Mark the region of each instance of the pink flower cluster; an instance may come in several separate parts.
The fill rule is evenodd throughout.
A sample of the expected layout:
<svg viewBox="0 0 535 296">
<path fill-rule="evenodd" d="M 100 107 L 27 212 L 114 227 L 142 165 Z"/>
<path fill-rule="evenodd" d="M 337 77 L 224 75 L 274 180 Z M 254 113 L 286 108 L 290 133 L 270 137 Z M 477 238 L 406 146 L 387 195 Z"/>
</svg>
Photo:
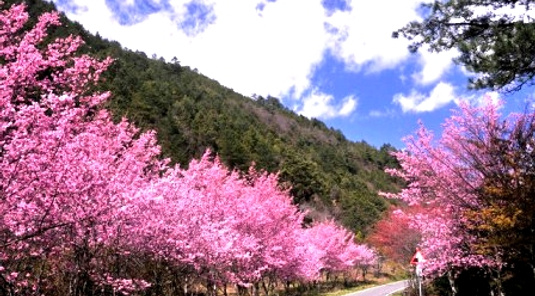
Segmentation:
<svg viewBox="0 0 535 296">
<path fill-rule="evenodd" d="M 154 132 L 142 132 L 124 119 L 116 125 L 101 105 L 110 94 L 90 92 L 91 87 L 112 61 L 108 59 L 99 61 L 85 55 L 73 55 L 83 41 L 75 36 L 56 40 L 44 47 L 40 45 L 46 36 L 49 26 L 59 24 L 57 14 L 44 14 L 34 28 L 24 33 L 22 29 L 28 18 L 24 5 L 16 5 L 0 13 L 0 281 L 12 293 L 29 294 L 58 289 L 61 281 L 70 289 L 87 289 L 83 282 L 91 280 L 98 287 L 126 295 L 140 289 L 147 289 L 158 283 L 146 273 L 124 269 L 120 260 L 130 257 L 130 262 L 144 260 L 163 270 L 178 270 L 185 279 L 188 275 L 209 284 L 221 285 L 229 283 L 247 286 L 268 278 L 287 280 L 313 280 L 324 270 L 341 271 L 360 263 L 372 262 L 375 256 L 367 247 L 355 245 L 349 232 L 330 221 L 303 228 L 303 213 L 292 203 L 288 191 L 279 189 L 277 175 L 257 172 L 252 168 L 248 174 L 227 170 L 209 151 L 199 160 L 192 161 L 186 169 L 168 166 L 168 160 L 160 160 L 160 151 Z"/>
<path fill-rule="evenodd" d="M 401 168 L 388 170 L 392 175 L 400 177 L 407 182 L 407 187 L 397 194 L 386 193 L 382 195 L 387 197 L 400 199 L 412 206 L 418 206 L 419 210 L 410 214 L 411 226 L 420 231 L 422 235 L 422 251 L 427 259 L 424 272 L 430 275 L 441 275 L 448 271 L 474 267 L 494 269 L 501 267 L 501 249 L 497 245 L 492 252 L 482 252 L 481 246 L 486 246 L 485 237 L 477 234 L 474 226 L 478 222 L 469 214 L 481 212 L 490 205 L 483 191 L 484 182 L 493 176 L 510 174 L 507 166 L 497 160 L 497 155 L 519 155 L 518 147 L 508 146 L 502 151 L 498 150 L 498 143 L 513 143 L 515 134 L 510 132 L 524 122 L 533 122 L 534 114 L 514 115 L 503 121 L 499 112 L 501 103 L 497 103 L 487 100 L 483 106 L 471 106 L 464 102 L 444 124 L 441 138 L 435 141 L 432 132 L 421 126 L 416 135 L 405 139 L 406 149 L 394 154 L 400 162 Z"/>
</svg>

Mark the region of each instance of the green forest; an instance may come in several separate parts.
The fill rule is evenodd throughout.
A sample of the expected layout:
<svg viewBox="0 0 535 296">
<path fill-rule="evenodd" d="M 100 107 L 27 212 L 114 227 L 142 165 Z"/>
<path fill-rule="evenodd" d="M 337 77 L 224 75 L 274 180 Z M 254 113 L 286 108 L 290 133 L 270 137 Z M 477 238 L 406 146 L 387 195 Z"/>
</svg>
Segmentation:
<svg viewBox="0 0 535 296">
<path fill-rule="evenodd" d="M 394 191 L 400 187 L 399 181 L 384 172 L 384 168 L 397 166 L 397 162 L 389 153 L 396 149 L 387 143 L 377 149 L 364 141 L 356 142 L 348 140 L 340 131 L 327 127 L 323 122 L 297 114 L 283 106 L 277 98 L 257 96 L 253 98 L 244 96 L 187 66 L 181 66 L 178 57 L 169 62 L 157 56 L 147 57 L 143 52 L 136 52 L 123 47 L 118 42 L 107 40 L 89 33 L 80 24 L 70 21 L 62 14 L 62 26 L 51 28 L 49 39 L 71 35 L 81 36 L 86 43 L 81 51 L 100 58 L 111 56 L 115 61 L 103 75 L 103 82 L 98 85 L 98 90 L 111 91 L 112 97 L 107 107 L 118 122 L 124 116 L 144 130 L 155 129 L 164 155 L 182 166 L 186 166 L 192 158 L 198 158 L 208 149 L 219 156 L 228 167 L 245 172 L 253 163 L 258 170 L 280 173 L 280 185 L 290 189 L 295 203 L 308 212 L 307 221 L 322 220 L 332 217 L 362 237 L 366 235 L 388 207 L 389 202 L 378 195 L 378 191 Z M 28 3 L 28 11 L 34 20 L 27 25 L 33 25 L 38 14 L 56 9 L 52 3 L 36 0 L 23 2 Z M 6 4 L 22 2 L 10 0 Z"/>
</svg>

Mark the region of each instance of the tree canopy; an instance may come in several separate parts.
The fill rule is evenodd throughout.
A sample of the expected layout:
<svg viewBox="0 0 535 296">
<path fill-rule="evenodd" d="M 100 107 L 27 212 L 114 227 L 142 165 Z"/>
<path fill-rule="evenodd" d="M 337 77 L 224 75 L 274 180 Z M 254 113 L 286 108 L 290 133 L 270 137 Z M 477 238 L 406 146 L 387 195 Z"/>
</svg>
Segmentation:
<svg viewBox="0 0 535 296">
<path fill-rule="evenodd" d="M 413 207 L 418 206 L 420 210 L 408 214 L 412 220 L 412 225 L 422 233 L 422 247 L 427 259 L 425 272 L 434 277 L 448 272 L 453 280 L 461 273 L 469 269 L 482 271 L 490 277 L 491 285 L 499 296 L 508 281 L 510 295 L 520 295 L 533 288 L 535 257 L 535 224 L 534 181 L 535 113 L 532 108 L 524 113 L 511 114 L 504 119 L 500 113 L 500 105 L 489 102 L 480 108 L 464 104 L 445 122 L 442 136 L 435 140 L 432 132 L 422 127 L 415 136 L 406 138 L 407 150 L 395 153 L 402 168 L 389 171 L 407 181 L 407 187 L 397 194 L 389 195 L 403 200 Z M 527 279 L 523 286 L 517 282 L 519 273 Z M 514 290 L 510 287 L 522 287 L 526 290 Z"/>
<path fill-rule="evenodd" d="M 427 44 L 432 52 L 456 48 L 461 54 L 455 61 L 465 66 L 470 71 L 478 75 L 469 79 L 470 87 L 476 89 L 488 88 L 493 89 L 504 89 L 510 91 L 520 90 L 524 85 L 534 85 L 533 79 L 535 75 L 535 65 L 532 60 L 535 53 L 535 26 L 533 17 L 530 13 L 534 0 L 435 0 L 430 3 L 422 4 L 423 20 L 419 21 L 414 21 L 393 33 L 394 38 L 401 36 L 413 41 L 409 48 L 413 53 Z"/>
</svg>

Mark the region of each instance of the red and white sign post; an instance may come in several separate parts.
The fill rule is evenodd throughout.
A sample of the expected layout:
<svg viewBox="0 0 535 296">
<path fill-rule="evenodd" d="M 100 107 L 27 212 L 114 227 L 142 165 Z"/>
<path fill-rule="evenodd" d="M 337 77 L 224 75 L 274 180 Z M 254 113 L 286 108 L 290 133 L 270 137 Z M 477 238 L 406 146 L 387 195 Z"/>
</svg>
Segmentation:
<svg viewBox="0 0 535 296">
<path fill-rule="evenodd" d="M 418 284 L 419 296 L 422 296 L 422 286 L 421 282 L 422 276 L 423 263 L 426 261 L 419 248 L 416 248 L 416 252 L 415 253 L 412 257 L 410 261 L 410 264 L 415 266 L 415 270 L 417 283 Z"/>
</svg>

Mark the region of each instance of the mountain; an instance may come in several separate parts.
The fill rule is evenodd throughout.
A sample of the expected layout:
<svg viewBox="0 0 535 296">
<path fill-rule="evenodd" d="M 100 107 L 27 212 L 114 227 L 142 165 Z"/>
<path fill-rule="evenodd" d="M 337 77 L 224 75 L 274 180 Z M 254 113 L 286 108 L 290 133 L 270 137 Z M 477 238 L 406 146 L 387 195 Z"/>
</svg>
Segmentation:
<svg viewBox="0 0 535 296">
<path fill-rule="evenodd" d="M 105 40 L 98 35 L 89 34 L 80 24 L 70 21 L 63 15 L 61 27 L 51 29 L 50 38 L 72 34 L 81 36 L 87 42 L 82 51 L 98 57 L 111 56 L 115 61 L 105 74 L 103 82 L 98 86 L 99 90 L 110 90 L 113 96 L 106 106 L 118 121 L 123 115 L 143 129 L 156 129 L 164 156 L 185 167 L 192 158 L 197 158 L 208 148 L 219 155 L 227 166 L 240 170 L 247 170 L 252 163 L 259 169 L 271 172 L 280 171 L 280 186 L 290 186 L 294 201 L 308 212 L 308 220 L 336 219 L 355 232 L 363 234 L 378 220 L 389 203 L 377 195 L 378 190 L 393 191 L 400 187 L 399 181 L 384 173 L 385 167 L 393 167 L 398 164 L 389 154 L 394 148 L 387 143 L 378 149 L 364 142 L 351 142 L 339 131 L 327 127 L 323 122 L 298 115 L 283 106 L 277 98 L 259 96 L 252 98 L 244 96 L 189 67 L 181 66 L 176 57 L 170 63 L 156 56 L 148 57 L 143 53 L 123 48 L 118 42 Z M 33 19 L 45 11 L 55 10 L 54 4 L 38 0 L 6 0 L 5 4 L 25 2 Z"/>
</svg>

